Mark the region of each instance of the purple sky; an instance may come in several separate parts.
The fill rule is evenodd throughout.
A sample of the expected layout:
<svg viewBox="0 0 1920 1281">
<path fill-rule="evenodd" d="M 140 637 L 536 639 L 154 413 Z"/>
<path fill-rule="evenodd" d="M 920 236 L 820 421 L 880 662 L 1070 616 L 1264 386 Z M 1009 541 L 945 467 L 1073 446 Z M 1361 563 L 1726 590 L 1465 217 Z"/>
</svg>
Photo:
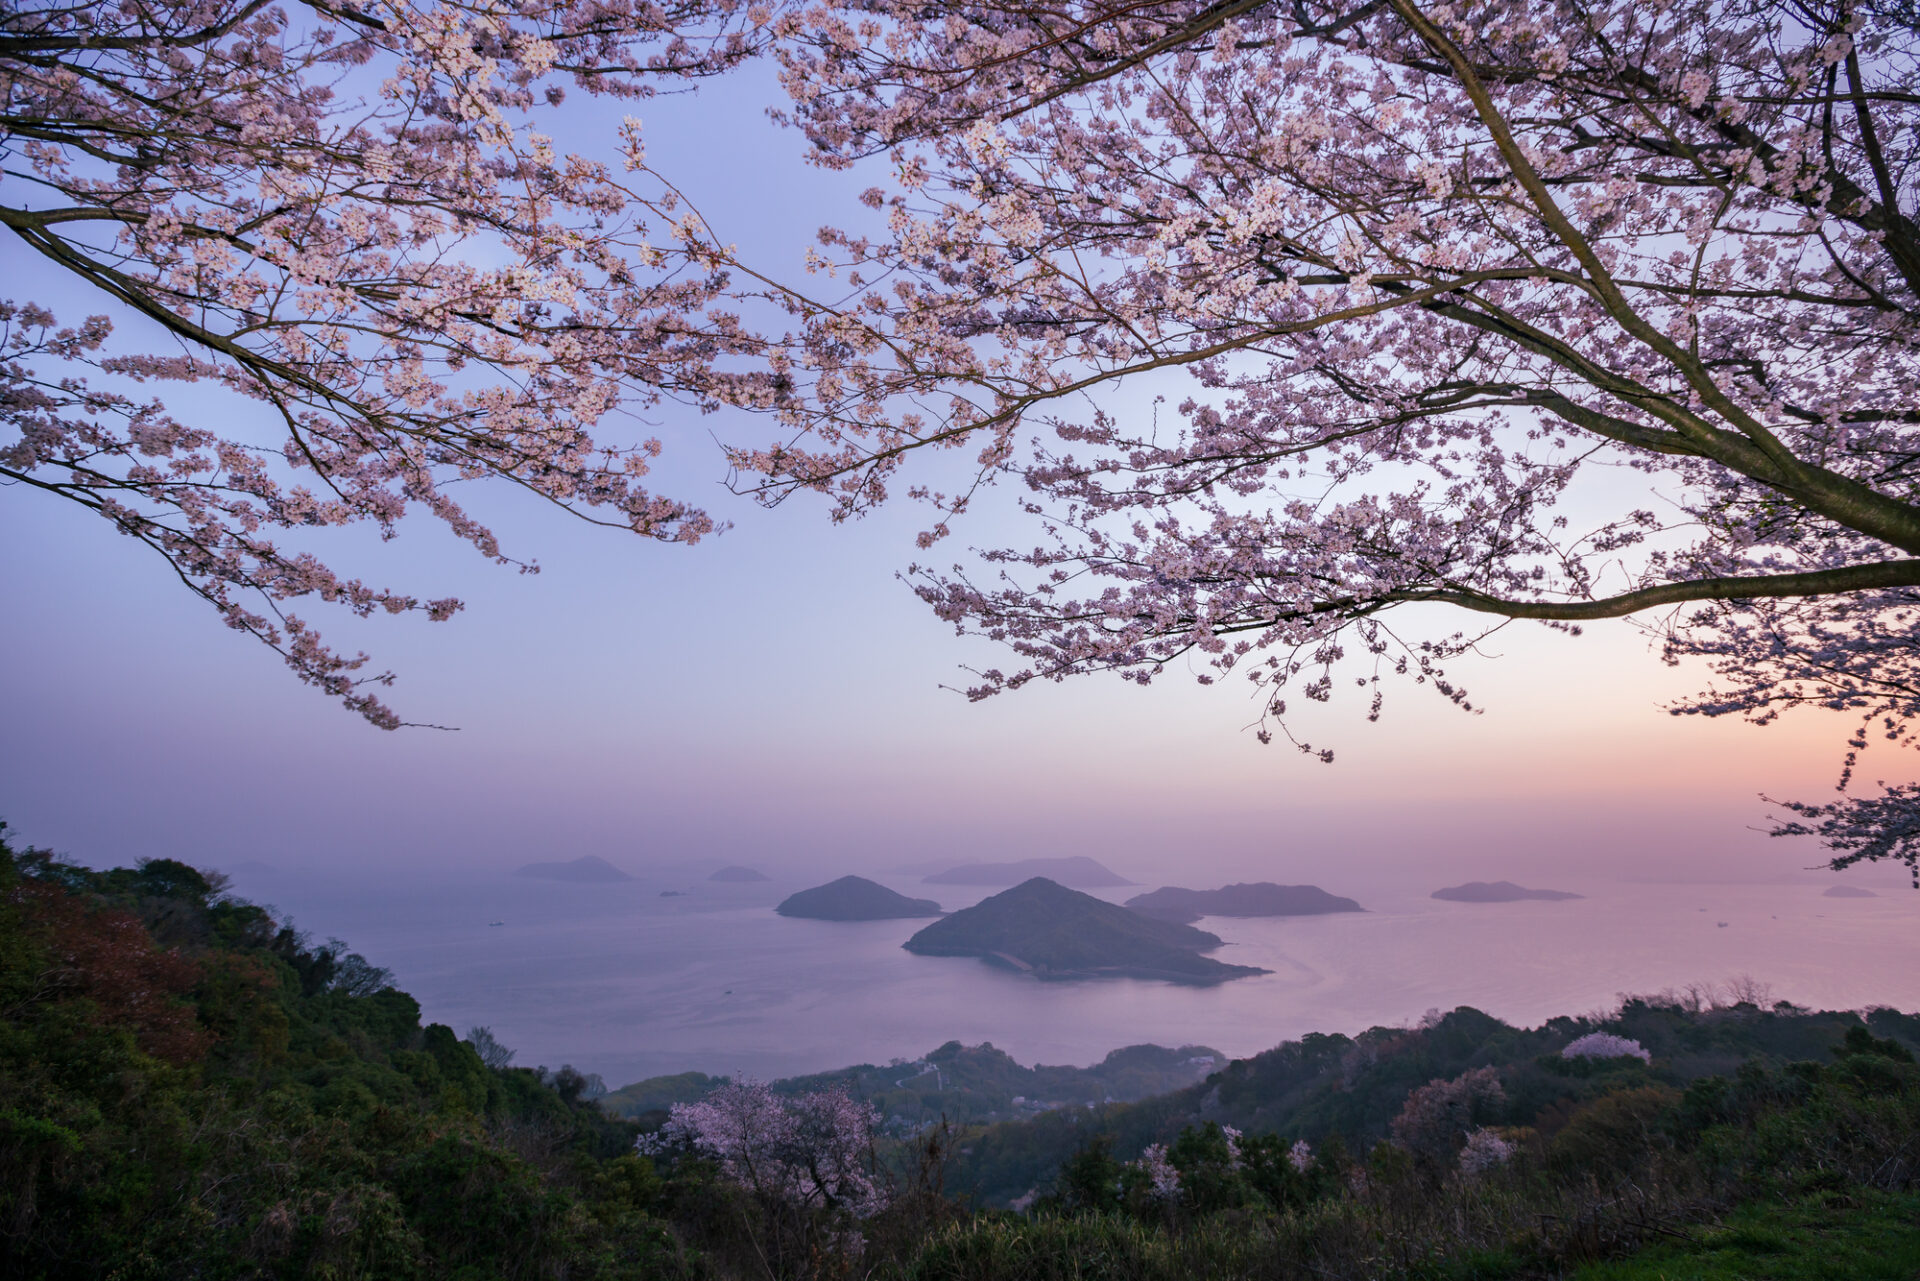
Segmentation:
<svg viewBox="0 0 1920 1281">
<path fill-rule="evenodd" d="M 669 409 L 655 427 L 670 447 L 662 488 L 707 502 L 737 527 L 694 549 L 663 547 L 577 522 L 503 492 L 470 499 L 517 555 L 543 563 L 533 578 L 489 567 L 424 518 L 383 547 L 362 532 L 331 535 L 321 549 L 372 580 L 426 595 L 462 594 L 469 609 L 448 625 L 389 619 L 362 626 L 312 610 L 330 638 L 401 674 L 390 700 L 405 717 L 461 727 L 381 734 L 291 680 L 268 652 L 222 627 L 142 549 L 60 500 L 15 490 L 0 505 L 0 588 L 10 609 L 0 681 L 0 810 L 21 836 L 99 865 L 164 854 L 200 862 L 495 872 L 530 859 L 594 853 L 631 868 L 711 857 L 837 874 L 938 857 L 1091 853 L 1143 882 L 1254 877 L 1356 886 L 1390 880 L 1772 879 L 1797 874 L 1817 853 L 1751 831 L 1765 816 L 1757 792 L 1817 798 L 1830 787 L 1846 725 L 1809 719 L 1762 731 L 1661 713 L 1700 673 L 1666 669 L 1626 624 L 1603 625 L 1580 639 L 1516 627 L 1455 669 L 1487 712 L 1469 718 L 1412 686 L 1391 690 L 1383 722 L 1367 726 L 1354 699 L 1308 727 L 1340 753 L 1331 768 L 1257 741 L 1245 728 L 1255 706 L 1237 682 L 1206 690 L 1172 673 L 1151 691 L 1100 678 L 970 705 L 941 685 L 965 683 L 962 665 L 1001 662 L 990 646 L 957 639 L 893 577 L 910 560 L 921 514 L 906 507 L 839 529 L 804 497 L 770 513 L 727 495 L 711 434 L 727 424 Z M 868 179 L 805 169 L 793 143 L 762 121 L 750 85 L 644 107 L 651 159 L 693 194 L 723 235 L 791 276 L 815 225 L 857 214 L 850 198 Z M 9 291 L 73 318 L 101 306 L 23 262 Z M 1018 528 L 987 508 L 946 547 L 947 560 Z M 619 109 L 576 116 L 574 146 L 602 138 Z"/>
</svg>

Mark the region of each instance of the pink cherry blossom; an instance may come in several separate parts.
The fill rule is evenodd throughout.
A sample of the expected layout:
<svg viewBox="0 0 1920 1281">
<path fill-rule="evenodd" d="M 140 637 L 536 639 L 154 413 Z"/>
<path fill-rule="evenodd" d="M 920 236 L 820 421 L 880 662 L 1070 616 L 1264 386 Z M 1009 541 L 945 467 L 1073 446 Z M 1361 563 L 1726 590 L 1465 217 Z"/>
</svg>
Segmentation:
<svg viewBox="0 0 1920 1281">
<path fill-rule="evenodd" d="M 937 544 L 989 483 L 1019 494 L 1036 536 L 910 575 L 940 618 L 1008 646 L 1012 664 L 979 673 L 975 697 L 1098 670 L 1146 683 L 1172 668 L 1251 680 L 1266 711 L 1262 734 L 1286 730 L 1289 701 L 1356 692 L 1377 717 L 1385 681 L 1398 676 L 1471 706 L 1448 666 L 1488 628 L 1527 618 L 1561 629 L 1651 611 L 1671 660 L 1705 657 L 1715 685 L 1675 711 L 1769 718 L 1787 706 L 1835 707 L 1902 743 L 1916 706 L 1914 607 L 1920 599 L 1917 361 L 1920 36 L 1891 8 L 1648 0 L 1125 5 L 845 0 L 811 6 L 776 47 L 796 122 L 823 166 L 889 168 L 891 183 L 867 193 L 887 229 L 823 233 L 820 262 L 856 288 L 830 305 L 788 295 L 798 324 L 779 357 L 795 382 L 777 412 L 792 434 L 733 454 L 766 499 L 817 490 L 846 518 L 904 492 L 931 506 L 922 546 Z M 1916 856 L 1911 792 L 1896 784 L 1880 799 L 1801 809 L 1783 831 L 1817 831 L 1849 860 Z M 1401 609 L 1446 604 L 1486 623 L 1435 637 L 1399 626 Z M 906 471 L 923 451 L 960 451 L 972 475 L 936 488 Z M 1569 515 L 1580 491 L 1611 506 L 1585 526 Z"/>
<path fill-rule="evenodd" d="M 1165 1144 L 1156 1143 L 1146 1146 L 1134 1165 L 1146 1175 L 1148 1196 L 1157 1201 L 1172 1201 L 1180 1195 L 1180 1174 L 1169 1158 Z"/>
<path fill-rule="evenodd" d="M 1515 1151 L 1514 1146 L 1492 1129 L 1481 1127 L 1469 1134 L 1460 1152 L 1458 1161 L 1460 1172 L 1470 1178 L 1481 1176 L 1507 1163 Z"/>
<path fill-rule="evenodd" d="M 873 1135 L 879 1119 L 876 1110 L 837 1089 L 789 1097 L 777 1095 L 760 1082 L 738 1081 L 722 1086 L 697 1103 L 673 1105 L 668 1123 L 657 1135 L 643 1136 L 642 1151 L 660 1152 L 680 1145 L 718 1161 L 725 1176 L 760 1195 L 812 1207 L 843 1211 L 857 1218 L 869 1217 L 887 1206 L 887 1190 L 874 1171 Z"/>
<path fill-rule="evenodd" d="M 1602 1059 L 1626 1057 L 1633 1057 L 1647 1063 L 1651 1063 L 1651 1054 L 1645 1047 L 1635 1040 L 1608 1033 L 1595 1031 L 1579 1037 L 1564 1047 L 1560 1053 L 1563 1058 L 1587 1058 Z"/>
<path fill-rule="evenodd" d="M 1251 682 L 1265 737 L 1289 732 L 1289 701 L 1357 693 L 1371 718 L 1396 677 L 1471 708 L 1452 665 L 1487 630 L 1524 619 L 1573 633 L 1590 620 L 1645 615 L 1671 662 L 1704 662 L 1711 685 L 1675 712 L 1770 721 L 1789 708 L 1840 710 L 1858 726 L 1832 803 L 1791 802 L 1780 832 L 1825 839 L 1839 865 L 1888 857 L 1920 871 L 1914 785 L 1847 792 L 1870 741 L 1907 745 L 1920 697 L 1920 411 L 1914 408 L 1920 308 L 1920 39 L 1896 7 L 1744 0 L 1572 0 L 1069 3 L 677 0 L 380 0 L 369 7 L 125 0 L 0 16 L 10 191 L 0 216 L 25 248 L 168 335 L 148 352 L 120 352 L 104 319 L 60 322 L 31 302 L 0 315 L 6 425 L 0 477 L 81 503 L 151 547 L 231 624 L 278 648 L 297 672 L 380 724 L 397 724 L 364 657 L 334 654 L 289 603 L 309 596 L 365 614 L 459 609 L 342 577 L 292 543 L 303 530 L 431 512 L 488 557 L 517 564 L 453 496 L 453 482 L 493 478 L 644 536 L 692 542 L 713 529 L 706 514 L 642 486 L 660 442 L 609 444 L 609 416 L 666 400 L 760 412 L 727 454 L 741 485 L 769 501 L 810 490 L 844 520 L 899 497 L 928 504 L 922 548 L 944 542 L 988 485 L 1015 494 L 1034 535 L 908 575 L 941 619 L 1006 645 L 1011 658 L 972 682 L 975 697 L 1096 671 L 1149 683 L 1171 667 Z M 570 90 L 632 98 L 769 57 L 810 158 L 862 187 L 860 224 L 822 233 L 798 283 L 739 257 L 651 169 L 637 115 L 608 138 L 617 166 L 559 152 L 541 124 Z M 198 380 L 254 407 L 250 431 L 218 431 L 138 389 Z M 1469 625 L 1402 627 L 1407 606 L 1446 607 Z"/>
<path fill-rule="evenodd" d="M 64 326 L 40 304 L 0 303 L 0 480 L 78 502 L 150 548 L 228 623 L 275 648 L 296 673 L 382 727 L 400 723 L 376 693 L 392 677 L 330 649 L 288 603 L 310 597 L 361 614 L 414 612 L 445 620 L 461 607 L 344 578 L 295 544 L 306 530 L 369 522 L 387 537 L 408 510 L 430 512 L 487 558 L 526 570 L 454 496 L 456 483 L 484 478 L 519 486 L 588 519 L 668 541 L 695 542 L 714 528 L 708 515 L 642 487 L 658 442 L 616 443 L 598 435 L 611 414 L 674 397 L 703 404 L 757 395 L 755 376 L 719 373 L 715 362 L 751 347 L 730 314 L 709 309 L 721 287 L 718 265 L 682 244 L 649 246 L 649 224 L 682 216 L 672 193 L 556 150 L 537 124 L 568 90 L 641 99 L 660 81 L 717 73 L 763 46 L 772 28 L 731 0 L 660 5 L 633 0 L 371 0 L 370 4 L 273 6 L 260 0 L 125 0 L 8 8 L 0 17 L 0 147 L 10 159 L 0 214 L 16 254 L 35 254 L 107 309 L 145 321 L 147 350 L 120 347 L 104 314 Z M 229 415 L 181 414 L 150 389 L 197 382 L 222 390 L 239 408 Z"/>
</svg>

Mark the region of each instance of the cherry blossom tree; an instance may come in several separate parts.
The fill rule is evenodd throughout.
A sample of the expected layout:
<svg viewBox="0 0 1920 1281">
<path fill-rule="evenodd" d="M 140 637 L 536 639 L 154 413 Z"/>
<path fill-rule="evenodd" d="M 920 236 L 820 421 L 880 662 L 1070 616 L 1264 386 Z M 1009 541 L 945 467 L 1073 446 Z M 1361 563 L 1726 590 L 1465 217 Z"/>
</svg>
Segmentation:
<svg viewBox="0 0 1920 1281">
<path fill-rule="evenodd" d="M 874 1168 L 873 1134 L 880 1118 L 873 1108 L 836 1089 L 787 1097 L 775 1094 L 760 1082 L 738 1081 L 721 1086 L 699 1102 L 672 1106 L 667 1124 L 656 1134 L 641 1137 L 641 1150 L 650 1154 L 686 1148 L 717 1161 L 726 1177 L 767 1201 L 867 1218 L 885 1208 L 889 1197 Z"/>
<path fill-rule="evenodd" d="M 1481 1176 L 1508 1163 L 1515 1151 L 1515 1146 L 1492 1129 L 1481 1127 L 1470 1133 L 1460 1151 L 1458 1163 L 1461 1173 L 1469 1178 Z"/>
<path fill-rule="evenodd" d="M 619 142 L 626 170 L 558 151 L 540 121 L 569 91 L 642 98 L 658 83 L 722 71 L 766 42 L 771 15 L 728 0 L 368 0 L 367 4 L 252 0 L 51 0 L 0 9 L 0 150 L 9 259 L 33 261 L 100 313 L 62 324 L 44 302 L 0 303 L 0 480 L 80 503 L 152 549 L 229 624 L 277 649 L 297 674 L 385 728 L 400 722 L 375 692 L 392 678 L 328 648 L 289 602 L 310 596 L 363 614 L 420 612 L 444 620 L 461 606 L 346 579 L 292 540 L 310 529 L 370 522 L 386 537 L 407 510 L 424 508 L 488 558 L 519 565 L 453 495 L 453 483 L 487 478 L 519 486 L 585 518 L 669 541 L 694 542 L 714 527 L 706 514 L 642 486 L 660 442 L 603 435 L 618 413 L 674 396 L 700 403 L 755 397 L 764 377 L 719 372 L 719 361 L 749 348 L 736 318 L 713 307 L 726 278 L 693 243 L 688 212 L 646 169 L 638 122 L 630 117 Z M 191 383 L 239 400 L 242 411 L 175 408 Z"/>
<path fill-rule="evenodd" d="M 1411 1092 L 1390 1128 L 1395 1143 L 1411 1152 L 1443 1165 L 1452 1160 L 1466 1138 L 1506 1099 L 1495 1068 L 1483 1067 L 1469 1070 L 1452 1079 L 1437 1078 Z"/>
<path fill-rule="evenodd" d="M 1180 1171 L 1171 1161 L 1165 1144 L 1156 1143 L 1147 1146 L 1131 1167 L 1138 1171 L 1145 1184 L 1146 1195 L 1153 1200 L 1163 1202 L 1171 1201 L 1179 1196 L 1181 1185 Z"/>
<path fill-rule="evenodd" d="M 1636 1040 L 1596 1030 L 1577 1038 L 1561 1049 L 1561 1056 L 1568 1059 L 1581 1058 L 1604 1059 L 1626 1057 L 1636 1057 L 1646 1064 L 1651 1062 L 1651 1053 Z"/>
<path fill-rule="evenodd" d="M 124 351 L 99 316 L 63 326 L 33 302 L 5 307 L 3 479 L 78 501 L 152 547 L 226 618 L 377 724 L 396 725 L 361 657 L 333 653 L 286 603 L 312 595 L 364 614 L 458 609 L 342 577 L 279 536 L 428 509 L 489 557 L 514 563 L 448 485 L 488 477 L 645 536 L 693 542 L 712 519 L 641 485 L 658 443 L 605 439 L 611 415 L 664 397 L 765 410 L 777 429 L 729 450 L 741 486 L 769 500 L 811 489 L 848 519 L 903 491 L 930 504 L 929 549 L 992 481 L 1012 482 L 1038 537 L 910 576 L 942 619 L 1008 645 L 1014 663 L 979 673 L 975 696 L 1100 670 L 1147 682 L 1177 663 L 1254 683 L 1264 736 L 1289 730 L 1289 698 L 1325 701 L 1350 680 L 1377 717 L 1384 681 L 1400 675 L 1468 705 L 1448 666 L 1490 626 L 1643 617 L 1672 661 L 1705 660 L 1712 686 L 1675 712 L 1768 721 L 1797 706 L 1855 715 L 1854 755 L 1876 735 L 1908 745 L 1919 688 L 1920 516 L 1914 486 L 1920 47 L 1910 0 L 1157 0 L 909 4 L 899 0 L 383 0 L 370 4 L 130 1 L 9 7 L 0 19 L 7 228 L 39 258 L 161 337 Z M 814 160 L 858 180 L 882 229 L 825 232 L 806 283 L 736 259 L 647 167 L 636 123 L 620 139 L 626 170 L 559 152 L 538 124 L 569 90 L 631 97 L 772 56 Z M 1794 805 L 1780 830 L 1824 838 L 1837 865 L 1892 857 L 1920 873 L 1915 787 Z M 196 381 L 257 406 L 252 435 L 220 435 L 135 386 Z M 771 300 L 793 316 L 785 336 L 752 334 L 739 317 Z M 1399 612 L 1443 607 L 1476 623 L 1408 631 Z M 921 453 L 960 451 L 959 477 L 906 470 Z"/>
<path fill-rule="evenodd" d="M 1913 219 L 1920 97 L 1914 9 L 1899 0 L 1203 0 L 917 3 L 839 0 L 806 8 L 797 34 L 777 47 L 796 122 L 825 166 L 889 166 L 892 179 L 866 194 L 889 231 L 826 233 L 816 265 L 842 294 L 833 305 L 787 295 L 800 321 L 774 370 L 798 381 L 779 408 L 790 436 L 733 452 L 746 483 L 769 500 L 814 489 L 851 517 L 905 489 L 932 504 L 926 546 L 994 480 L 1014 481 L 1039 537 L 913 577 L 940 617 L 1009 646 L 1016 664 L 979 673 L 975 697 L 1096 670 L 1147 682 L 1176 663 L 1256 683 L 1266 732 L 1285 729 L 1289 696 L 1323 701 L 1351 679 L 1377 716 L 1382 677 L 1403 675 L 1467 704 L 1445 665 L 1476 640 L 1475 627 L 1420 639 L 1393 621 L 1407 607 L 1444 605 L 1495 626 L 1523 618 L 1572 632 L 1594 620 L 1645 615 L 1673 661 L 1704 656 L 1714 684 L 1675 712 L 1768 719 L 1795 705 L 1837 709 L 1906 742 L 1920 688 L 1913 632 L 1920 585 L 1915 386 L 1920 237 Z M 1848 862 L 1893 856 L 1919 871 L 1911 787 L 1802 808 L 1787 830 L 1820 832 Z M 965 450 L 966 476 L 940 486 L 902 470 L 922 451 Z M 1176 375 L 1191 391 L 1161 403 Z"/>
</svg>

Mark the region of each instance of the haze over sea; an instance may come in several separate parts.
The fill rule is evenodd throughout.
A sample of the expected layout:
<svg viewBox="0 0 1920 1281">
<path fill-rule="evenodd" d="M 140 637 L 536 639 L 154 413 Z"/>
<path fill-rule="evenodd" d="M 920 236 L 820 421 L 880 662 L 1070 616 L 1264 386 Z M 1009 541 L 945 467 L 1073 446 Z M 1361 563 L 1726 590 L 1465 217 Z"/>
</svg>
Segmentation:
<svg viewBox="0 0 1920 1281">
<path fill-rule="evenodd" d="M 1312 1031 L 1345 1032 L 1418 1021 L 1426 1010 L 1468 1004 L 1520 1025 L 1609 1005 L 1621 994 L 1748 977 L 1771 986 L 1773 997 L 1830 1009 L 1886 1004 L 1920 1010 L 1920 966 L 1915 966 L 1920 893 L 1881 883 L 1874 898 L 1826 899 L 1817 884 L 1583 884 L 1563 878 L 1541 884 L 1587 894 L 1581 901 L 1460 904 L 1426 897 L 1448 881 L 1357 889 L 1327 875 L 1321 887 L 1360 898 L 1367 913 L 1272 919 L 1210 918 L 1199 923 L 1227 941 L 1213 956 L 1274 971 L 1206 989 L 1135 980 L 1042 983 L 965 958 L 914 957 L 900 946 L 924 921 L 838 923 L 780 918 L 771 908 L 787 894 L 830 877 L 740 885 L 708 882 L 695 870 L 613 884 L 569 884 L 477 873 L 471 879 L 343 878 L 255 866 L 237 872 L 235 890 L 287 912 L 318 937 L 339 935 L 423 1003 L 423 1020 L 491 1027 L 525 1065 L 570 1063 L 615 1085 L 686 1069 L 770 1078 L 921 1054 L 948 1040 L 991 1041 L 1024 1063 L 1087 1064 L 1128 1043 L 1207 1044 L 1238 1058 Z M 922 883 L 917 874 L 875 878 L 957 910 L 996 890 Z M 1141 888 L 1095 891 L 1120 902 Z"/>
</svg>

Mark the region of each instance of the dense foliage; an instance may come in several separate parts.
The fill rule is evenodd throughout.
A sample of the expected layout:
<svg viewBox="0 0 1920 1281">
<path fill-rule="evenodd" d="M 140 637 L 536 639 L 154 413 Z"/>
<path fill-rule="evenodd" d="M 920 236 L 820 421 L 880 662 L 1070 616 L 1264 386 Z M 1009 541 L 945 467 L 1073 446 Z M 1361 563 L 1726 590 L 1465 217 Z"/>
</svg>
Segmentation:
<svg viewBox="0 0 1920 1281">
<path fill-rule="evenodd" d="M 221 878 L 166 859 L 101 873 L 0 843 L 0 1272 L 35 1278 L 874 1278 L 878 1281 L 1055 1278 L 1531 1276 L 1629 1254 L 1647 1243 L 1736 1253 L 1762 1237 L 1701 1224 L 1753 1222 L 1754 1206 L 1778 1206 L 1806 1240 L 1837 1227 L 1870 1235 L 1876 1258 L 1920 1259 L 1920 1098 L 1920 1017 L 1879 1009 L 1862 1016 L 1678 996 L 1630 1000 L 1612 1014 L 1518 1029 L 1466 1008 L 1410 1028 L 1305 1038 L 1213 1072 L 1197 1085 L 1126 1106 L 1061 1108 L 1018 1123 L 930 1128 L 908 1140 L 877 1135 L 866 1094 L 906 1066 L 823 1074 L 767 1089 L 687 1075 L 670 1117 L 622 1120 L 593 1102 L 587 1075 L 508 1066 L 511 1055 L 481 1028 L 462 1041 L 343 944 L 316 945 L 266 910 L 224 894 Z M 1165 1070 L 1174 1051 L 1118 1052 L 1096 1070 L 1022 1069 L 995 1050 L 946 1045 L 926 1063 L 989 1089 L 1069 1071 L 1121 1080 Z"/>
<path fill-rule="evenodd" d="M 1554 1131 L 1595 1098 L 1617 1091 L 1650 1087 L 1680 1093 L 1705 1079 L 1734 1076 L 1748 1067 L 1818 1060 L 1856 1028 L 1920 1048 L 1920 1017 L 1877 1008 L 1863 1020 L 1851 1012 L 1811 1012 L 1781 1002 L 1770 1009 L 1725 995 L 1719 1005 L 1699 990 L 1630 999 L 1605 1016 L 1555 1018 L 1535 1029 L 1515 1028 L 1467 1006 L 1413 1028 L 1374 1028 L 1355 1036 L 1315 1033 L 1227 1065 L 1204 1082 L 1166 1095 L 1095 1111 L 1061 1110 L 1026 1121 L 986 1127 L 966 1137 L 951 1178 L 1000 1204 L 1046 1188 L 1060 1164 L 1099 1136 L 1121 1157 L 1132 1158 L 1152 1144 L 1174 1144 L 1185 1128 L 1212 1123 L 1319 1144 L 1331 1138 L 1359 1154 L 1394 1136 L 1395 1123 L 1425 1087 L 1490 1072 L 1499 1084 L 1499 1101 L 1477 1115 L 1481 1121 Z M 1564 1057 L 1562 1051 L 1598 1031 L 1644 1046 L 1651 1063 L 1630 1054 L 1610 1058 Z"/>
</svg>

